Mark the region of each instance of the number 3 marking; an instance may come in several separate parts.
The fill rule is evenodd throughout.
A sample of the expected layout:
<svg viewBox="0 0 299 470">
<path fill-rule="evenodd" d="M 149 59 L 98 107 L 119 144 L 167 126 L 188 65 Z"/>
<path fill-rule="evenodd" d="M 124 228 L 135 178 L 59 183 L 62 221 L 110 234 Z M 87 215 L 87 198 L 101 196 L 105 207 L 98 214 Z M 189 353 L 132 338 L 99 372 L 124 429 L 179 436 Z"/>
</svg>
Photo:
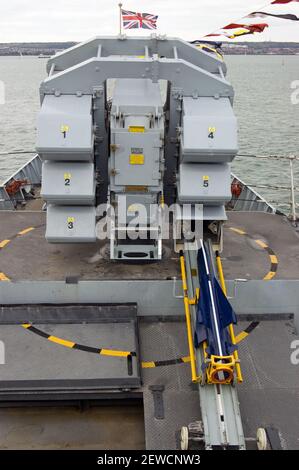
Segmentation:
<svg viewBox="0 0 299 470">
<path fill-rule="evenodd" d="M 74 229 L 74 225 L 75 219 L 71 217 L 70 216 L 67 220 L 68 229 L 70 229 L 70 230 Z"/>
</svg>

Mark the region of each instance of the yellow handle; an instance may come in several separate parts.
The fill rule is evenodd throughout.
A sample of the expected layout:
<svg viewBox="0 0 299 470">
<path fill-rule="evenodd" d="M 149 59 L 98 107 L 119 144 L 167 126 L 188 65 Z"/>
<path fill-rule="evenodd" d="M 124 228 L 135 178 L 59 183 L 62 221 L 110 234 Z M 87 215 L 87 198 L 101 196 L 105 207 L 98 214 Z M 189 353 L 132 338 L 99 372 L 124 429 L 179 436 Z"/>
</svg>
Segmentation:
<svg viewBox="0 0 299 470">
<path fill-rule="evenodd" d="M 192 378 L 192 382 L 198 382 L 199 378 L 197 374 L 195 357 L 194 350 L 193 336 L 192 333 L 191 319 L 188 294 L 187 282 L 185 265 L 184 256 L 180 255 L 180 260 L 182 280 L 184 295 L 184 302 L 186 321 L 187 331 L 190 359 L 191 370 Z"/>
<path fill-rule="evenodd" d="M 218 252 L 216 254 L 216 259 L 218 270 L 220 283 L 224 294 L 227 296 L 227 291 L 222 266 L 221 259 Z M 234 358 L 236 362 L 236 369 L 237 379 L 239 383 L 243 383 L 243 379 L 240 365 L 239 360 L 238 352 L 236 349 L 233 354 Z M 231 323 L 228 328 L 229 328 L 229 332 L 231 337 L 232 344 L 235 345 L 237 344 L 233 326 Z"/>
</svg>

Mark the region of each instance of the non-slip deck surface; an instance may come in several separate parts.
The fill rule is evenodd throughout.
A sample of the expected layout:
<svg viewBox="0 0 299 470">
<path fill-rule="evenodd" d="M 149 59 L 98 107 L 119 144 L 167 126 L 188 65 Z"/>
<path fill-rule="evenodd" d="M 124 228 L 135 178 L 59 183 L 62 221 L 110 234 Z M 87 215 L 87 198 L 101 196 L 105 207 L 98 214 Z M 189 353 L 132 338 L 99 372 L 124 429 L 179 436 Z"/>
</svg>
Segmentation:
<svg viewBox="0 0 299 470">
<path fill-rule="evenodd" d="M 299 338 L 295 334 L 292 323 L 288 321 L 263 321 L 240 346 L 240 356 L 244 380 L 243 384 L 237 385 L 245 437 L 254 437 L 258 426 L 273 426 L 279 431 L 282 448 L 299 449 L 299 409 L 297 405 L 299 397 L 299 381 L 298 366 L 291 364 L 291 342 Z M 0 366 L 0 380 L 44 379 L 55 374 L 64 379 L 76 378 L 81 380 L 81 391 L 88 388 L 88 379 L 126 370 L 125 360 L 117 358 L 106 358 L 99 355 L 91 358 L 88 352 L 69 349 L 25 330 L 19 325 L 1 325 L 0 339 L 7 342 L 6 366 Z M 181 364 L 141 369 L 142 386 L 131 392 L 143 398 L 144 414 L 145 440 L 147 449 L 179 449 L 179 433 L 182 426 L 201 419 L 199 396 L 196 386 L 191 384 L 190 366 L 187 362 Z M 154 361 L 162 361 L 186 356 L 188 351 L 185 322 L 148 322 L 140 321 L 139 326 L 140 360 L 145 362 Z M 60 324 L 38 325 L 58 336 L 94 345 L 98 335 L 103 338 L 99 325 L 72 325 Z M 163 416 L 158 418 L 152 387 L 162 388 L 163 406 Z M 108 437 L 104 431 L 105 422 L 98 422 L 98 443 L 100 449 Z M 15 434 L 23 425 L 23 418 L 17 426 L 15 420 L 7 414 L 5 418 L 7 430 L 13 427 Z M 49 435 L 48 445 L 51 446 L 51 432 L 52 420 L 44 419 L 42 432 Z M 121 329 L 109 345 L 115 347 L 126 339 Z M 91 399 L 99 398 L 104 391 L 92 389 Z M 119 410 L 119 423 L 126 418 L 126 412 Z M 108 448 L 117 448 L 111 430 L 111 441 Z M 140 443 L 136 434 L 136 443 L 131 441 L 130 446 L 140 448 Z M 238 326 L 239 331 L 246 327 L 247 323 L 241 322 Z M 119 389 L 129 397 L 130 392 L 123 390 L 120 382 Z M 117 419 L 114 423 L 116 437 L 118 434 Z M 46 443 L 37 436 L 36 442 Z M 65 441 L 62 427 L 61 438 Z M 27 393 L 31 393 L 29 383 Z M 40 386 L 47 385 L 41 381 Z M 10 398 L 6 393 L 5 400 Z M 117 393 L 114 388 L 113 397 Z M 15 398 L 11 389 L 11 396 Z"/>
<path fill-rule="evenodd" d="M 0 272 L 5 277 L 12 280 L 63 280 L 68 276 L 74 276 L 81 280 L 98 279 L 165 279 L 175 276 L 179 276 L 179 264 L 178 255 L 171 250 L 172 241 L 164 242 L 165 250 L 165 258 L 158 263 L 142 264 L 112 262 L 106 258 L 107 247 L 103 246 L 103 242 L 85 245 L 79 244 L 72 245 L 50 244 L 44 239 L 46 214 L 41 212 L 29 212 L 25 211 L 9 212 L 0 212 L 0 260 Z M 227 279 L 245 278 L 250 279 L 299 279 L 299 236 L 284 217 L 270 214 L 250 212 L 229 212 L 224 231 L 224 250 L 222 254 L 224 271 Z"/>
</svg>

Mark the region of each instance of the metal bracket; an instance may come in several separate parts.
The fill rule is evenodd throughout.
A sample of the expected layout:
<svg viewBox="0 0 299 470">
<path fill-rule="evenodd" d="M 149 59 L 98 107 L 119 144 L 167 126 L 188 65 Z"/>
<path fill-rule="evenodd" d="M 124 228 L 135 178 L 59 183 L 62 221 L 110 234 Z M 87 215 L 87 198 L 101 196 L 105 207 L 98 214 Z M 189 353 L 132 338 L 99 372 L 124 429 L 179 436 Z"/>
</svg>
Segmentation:
<svg viewBox="0 0 299 470">
<path fill-rule="evenodd" d="M 75 275 L 69 275 L 71 276 L 66 276 L 65 281 L 66 284 L 78 284 L 80 277 L 81 276 Z"/>
<path fill-rule="evenodd" d="M 171 94 L 173 98 L 178 100 L 182 100 L 183 96 L 183 89 L 181 88 L 172 87 L 171 92 Z"/>
<path fill-rule="evenodd" d="M 165 418 L 164 405 L 163 397 L 163 393 L 165 389 L 165 385 L 152 385 L 154 386 L 149 386 L 149 391 L 150 389 L 153 395 L 154 405 L 154 417 L 157 419 L 161 420 Z"/>
<path fill-rule="evenodd" d="M 280 434 L 279 436 L 279 432 L 276 428 L 272 427 L 266 427 L 265 429 L 267 436 L 268 440 L 271 450 L 283 450 L 282 448 Z"/>
<path fill-rule="evenodd" d="M 198 303 L 199 299 L 200 292 L 199 288 L 196 288 L 195 297 L 191 299 L 190 298 L 188 299 L 189 303 L 189 305 L 196 305 Z"/>
<path fill-rule="evenodd" d="M 101 98 L 103 96 L 104 92 L 104 88 L 103 86 L 99 86 L 97 87 L 93 87 L 93 94 L 94 98 Z"/>
</svg>

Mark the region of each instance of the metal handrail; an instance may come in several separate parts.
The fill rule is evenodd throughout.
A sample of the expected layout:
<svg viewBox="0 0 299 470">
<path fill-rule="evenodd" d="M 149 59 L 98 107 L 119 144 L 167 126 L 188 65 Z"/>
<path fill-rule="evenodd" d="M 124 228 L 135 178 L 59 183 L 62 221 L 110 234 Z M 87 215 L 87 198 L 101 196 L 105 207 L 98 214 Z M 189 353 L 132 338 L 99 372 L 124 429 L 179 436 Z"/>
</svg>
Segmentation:
<svg viewBox="0 0 299 470">
<path fill-rule="evenodd" d="M 291 183 L 290 187 L 282 186 L 266 185 L 268 184 L 258 185 L 259 184 L 252 185 L 248 184 L 248 186 L 252 186 L 262 188 L 285 190 L 290 191 L 290 202 L 282 205 L 290 205 L 290 211 L 289 218 L 294 222 L 298 221 L 296 210 L 298 206 L 298 203 L 296 203 L 296 195 L 295 197 L 296 192 L 299 192 L 299 188 L 295 186 L 294 173 L 294 162 L 299 161 L 299 156 L 295 155 L 284 156 L 280 155 L 265 155 L 243 154 L 238 154 L 237 156 L 249 158 L 263 159 L 270 160 L 289 161 L 290 169 L 290 177 Z"/>
<path fill-rule="evenodd" d="M 241 183 L 250 188 L 274 189 L 275 190 L 290 191 L 290 201 L 282 204 L 278 201 L 267 201 L 262 197 L 256 193 L 260 200 L 255 202 L 264 202 L 268 204 L 274 204 L 278 207 L 283 207 L 290 206 L 290 211 L 289 218 L 294 222 L 298 220 L 296 210 L 299 206 L 299 203 L 296 202 L 296 195 L 299 191 L 299 187 L 295 186 L 294 175 L 294 162 L 299 161 L 299 155 L 291 155 L 287 156 L 283 155 L 267 155 L 245 154 L 242 153 L 237 155 L 237 157 L 252 158 L 265 160 L 288 161 L 290 166 L 290 176 L 291 184 L 290 186 L 265 184 L 251 184 L 247 182 L 245 183 L 233 174 L 231 175 L 237 178 Z M 36 158 L 36 152 L 29 150 L 22 150 L 17 149 L 7 152 L 0 152 L 0 156 L 26 154 L 35 154 L 24 166 L 0 184 L 2 190 L 10 180 L 33 160 Z"/>
</svg>

